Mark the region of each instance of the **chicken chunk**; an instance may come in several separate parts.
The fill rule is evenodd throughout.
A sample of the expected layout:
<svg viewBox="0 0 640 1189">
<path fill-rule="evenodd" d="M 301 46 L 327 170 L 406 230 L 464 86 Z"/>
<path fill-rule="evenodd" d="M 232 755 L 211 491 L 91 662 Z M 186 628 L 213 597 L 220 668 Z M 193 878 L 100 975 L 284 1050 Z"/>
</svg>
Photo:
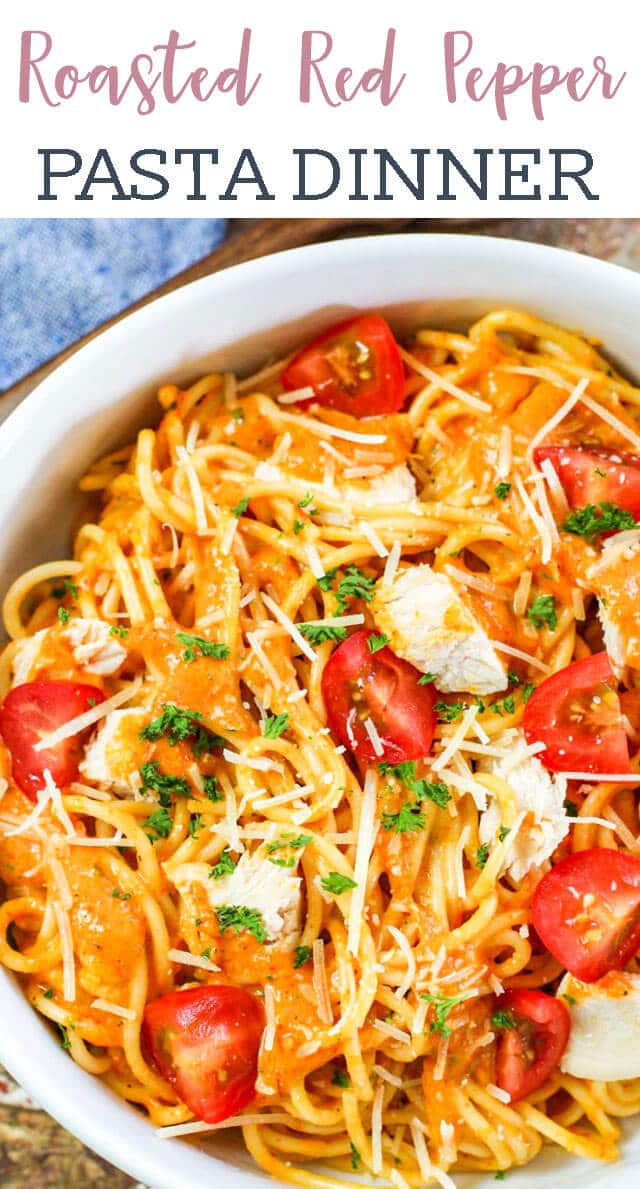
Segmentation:
<svg viewBox="0 0 640 1189">
<path fill-rule="evenodd" d="M 489 804 L 481 816 L 479 826 L 480 841 L 490 846 L 496 839 L 501 826 L 505 824 L 505 808 L 512 821 L 523 816 L 513 837 L 509 842 L 505 868 L 515 881 L 519 881 L 531 870 L 549 858 L 568 833 L 570 825 L 564 806 L 568 781 L 563 775 L 549 773 L 536 756 L 528 755 L 526 738 L 520 729 L 507 729 L 491 742 L 504 750 L 504 756 L 483 758 L 478 765 L 480 771 L 496 776 L 508 786 L 512 799 L 511 804 L 504 805 L 498 795 L 489 794 Z"/>
<path fill-rule="evenodd" d="M 506 689 L 508 683 L 504 667 L 484 630 L 479 625 L 447 576 L 434 572 L 427 563 L 399 571 L 391 584 L 379 583 L 371 607 L 377 627 L 388 637 L 391 650 L 423 672 L 433 674 L 435 687 L 443 692 L 466 691 L 483 696 Z"/>
</svg>

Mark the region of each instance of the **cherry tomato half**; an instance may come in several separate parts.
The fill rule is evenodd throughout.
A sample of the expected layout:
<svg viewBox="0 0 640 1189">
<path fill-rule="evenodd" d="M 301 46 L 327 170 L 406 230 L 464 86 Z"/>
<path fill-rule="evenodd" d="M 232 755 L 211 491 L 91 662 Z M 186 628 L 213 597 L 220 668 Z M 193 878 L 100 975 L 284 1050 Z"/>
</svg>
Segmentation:
<svg viewBox="0 0 640 1189">
<path fill-rule="evenodd" d="M 640 860 L 630 854 L 602 848 L 595 848 L 573 854 L 560 861 L 542 878 L 535 892 L 532 906 L 534 926 L 544 945 L 571 974 L 585 982 L 595 982 L 610 971 L 623 969 L 640 947 Z"/>
<path fill-rule="evenodd" d="M 280 378 L 285 390 L 290 391 L 310 386 L 315 390 L 317 403 L 347 413 L 357 418 L 376 416 L 397 412 L 404 403 L 404 367 L 393 333 L 385 320 L 377 315 L 364 315 L 332 327 L 296 354 L 283 371 Z"/>
<path fill-rule="evenodd" d="M 420 673 L 412 666 L 398 657 L 386 646 L 372 653 L 367 643 L 374 633 L 362 629 L 352 635 L 335 649 L 325 667 L 322 678 L 322 691 L 330 729 L 355 756 L 362 767 L 382 761 L 397 763 L 426 756 L 431 747 L 437 719 L 434 708 L 437 695 L 431 685 L 418 685 Z M 364 724 L 367 719 L 371 720 L 380 737 L 383 753 L 377 754 Z"/>
<path fill-rule="evenodd" d="M 508 1014 L 514 1026 L 499 1029 L 496 1057 L 496 1084 L 510 1095 L 512 1103 L 522 1099 L 542 1086 L 558 1064 L 568 1043 L 571 1027 L 570 1016 L 566 1006 L 561 1000 L 540 991 L 517 988 L 506 992 L 498 1001 L 499 1010 Z"/>
<path fill-rule="evenodd" d="M 78 735 L 72 736 L 45 750 L 36 751 L 35 746 L 40 739 L 104 700 L 104 693 L 93 685 L 59 681 L 35 681 L 22 684 L 9 691 L 0 707 L 0 734 L 11 754 L 13 778 L 24 793 L 35 801 L 39 790 L 44 786 L 44 770 L 48 769 L 54 782 L 60 787 L 67 785 L 76 778 L 82 753 L 82 738 Z"/>
<path fill-rule="evenodd" d="M 144 1056 L 172 1086 L 194 1115 L 208 1123 L 217 1123 L 237 1113 L 255 1097 L 258 1052 L 265 1021 L 263 1010 L 257 999 L 243 988 L 227 984 L 216 984 L 192 988 L 167 994 L 147 1004 L 143 1017 L 142 1040 Z"/>
<path fill-rule="evenodd" d="M 627 738 L 623 727 L 616 681 L 606 652 L 601 652 L 575 662 L 549 677 L 538 686 L 527 703 L 522 725 L 529 744 L 543 742 L 546 749 L 537 756 L 547 768 L 553 771 L 579 771 L 593 773 L 630 773 L 630 765 Z"/>
<path fill-rule="evenodd" d="M 534 450 L 534 459 L 538 467 L 544 459 L 549 459 L 561 482 L 571 508 L 578 508 L 590 503 L 596 505 L 602 502 L 610 502 L 629 512 L 637 519 L 640 515 L 640 457 L 601 450 L 589 451 L 584 449 L 555 446 L 542 446 Z"/>
</svg>

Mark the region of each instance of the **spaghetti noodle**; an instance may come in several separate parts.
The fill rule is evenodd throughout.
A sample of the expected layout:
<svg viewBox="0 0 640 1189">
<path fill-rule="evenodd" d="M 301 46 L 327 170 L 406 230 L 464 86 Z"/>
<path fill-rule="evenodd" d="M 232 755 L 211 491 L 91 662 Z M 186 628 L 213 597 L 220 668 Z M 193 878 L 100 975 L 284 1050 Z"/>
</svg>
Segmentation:
<svg viewBox="0 0 640 1189">
<path fill-rule="evenodd" d="M 515 1019 L 499 1007 L 512 992 L 555 990 L 564 968 L 531 927 L 533 893 L 553 861 L 597 847 L 639 853 L 635 760 L 624 770 L 573 763 L 578 780 L 545 767 L 545 746 L 522 731 L 533 688 L 602 649 L 596 599 L 607 585 L 600 568 L 615 544 L 598 533 L 598 513 L 620 504 L 592 501 L 591 533 L 556 455 L 537 465 L 535 450 L 585 448 L 620 462 L 637 443 L 640 391 L 616 374 L 592 343 L 526 314 L 497 310 L 462 333 L 420 329 L 401 353 L 401 410 L 352 416 L 307 376 L 292 394 L 283 391 L 280 363 L 249 380 L 209 374 L 184 391 L 169 383 L 160 389 L 161 423 L 96 463 L 80 482 L 92 508 L 76 535 L 73 559 L 43 563 L 14 582 L 3 607 L 9 641 L 0 660 L 3 693 L 49 683 L 85 690 L 74 710 L 40 721 L 30 772 L 18 779 L 20 744 L 2 719 L 0 830 L 0 961 L 19 975 L 31 1004 L 58 1027 L 71 1058 L 149 1116 L 168 1137 L 238 1125 L 257 1164 L 282 1182 L 321 1186 L 343 1184 L 330 1172 L 368 1171 L 400 1186 L 451 1185 L 449 1170 L 505 1170 L 532 1160 L 547 1142 L 578 1156 L 613 1160 L 619 1134 L 616 1119 L 640 1111 L 640 1081 L 588 1081 L 554 1066 L 535 1092 L 521 1096 L 504 1088 L 498 1050 Z M 219 1124 L 199 1121 L 143 1036 L 145 1011 L 164 997 L 222 984 L 248 991 L 262 1012 L 255 1089 L 239 1111 Z M 428 750 L 408 762 L 388 757 L 388 707 L 359 706 L 340 735 L 327 702 L 329 665 L 357 635 L 374 661 L 410 667 L 434 717 Z M 435 656 L 425 624 L 404 629 L 402 591 L 424 580 L 465 619 L 465 651 Z M 622 704 L 631 740 L 640 724 L 632 656 L 623 658 Z M 527 802 L 514 774 L 533 764 L 540 785 Z M 605 642 L 625 640 L 624 610 L 615 606 Z M 391 706 L 403 710 L 404 669 L 397 668 Z M 360 342 L 359 381 L 370 384 L 370 358 Z M 335 358 L 338 378 L 348 392 L 350 359 Z M 582 515 L 584 532 L 570 532 L 567 517 Z"/>
</svg>

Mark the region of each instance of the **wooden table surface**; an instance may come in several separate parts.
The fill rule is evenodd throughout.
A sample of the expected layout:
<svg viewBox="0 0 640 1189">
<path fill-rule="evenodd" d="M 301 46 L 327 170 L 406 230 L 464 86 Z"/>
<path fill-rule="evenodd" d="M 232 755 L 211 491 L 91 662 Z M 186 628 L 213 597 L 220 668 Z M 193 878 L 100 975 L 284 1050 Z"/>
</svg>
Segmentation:
<svg viewBox="0 0 640 1189">
<path fill-rule="evenodd" d="M 455 230 L 551 244 L 611 261 L 640 271 L 640 220 L 583 220 L 541 219 L 470 221 L 441 220 L 436 222 L 399 220 L 373 221 L 319 219 L 315 220 L 266 220 L 258 223 L 239 221 L 231 224 L 228 239 L 222 246 L 138 305 L 193 279 L 250 258 L 286 248 L 348 235 L 410 231 L 430 232 Z M 0 1186 L 4 1189 L 104 1189 L 136 1189 L 135 1182 L 83 1146 L 36 1107 L 0 1068 Z M 78 347 L 69 349 L 0 396 L 0 421 L 54 367 Z"/>
</svg>

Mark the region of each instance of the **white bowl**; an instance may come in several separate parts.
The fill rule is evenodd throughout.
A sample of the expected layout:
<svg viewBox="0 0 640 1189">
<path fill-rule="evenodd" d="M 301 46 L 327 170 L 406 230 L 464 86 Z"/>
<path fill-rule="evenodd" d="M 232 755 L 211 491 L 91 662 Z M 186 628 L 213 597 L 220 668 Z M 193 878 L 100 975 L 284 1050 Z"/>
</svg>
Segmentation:
<svg viewBox="0 0 640 1189">
<path fill-rule="evenodd" d="M 608 352 L 632 373 L 640 374 L 640 276 L 614 266 L 552 248 L 489 238 L 427 234 L 346 240 L 300 249 L 248 263 L 193 283 L 136 312 L 90 343 L 45 379 L 0 429 L 0 532 L 4 585 L 26 567 L 51 557 L 68 555 L 75 482 L 93 458 L 123 441 L 154 412 L 153 393 L 159 381 L 183 381 L 211 368 L 236 368 L 247 374 L 272 354 L 286 350 L 352 309 L 381 308 L 400 331 L 419 324 L 462 325 L 491 308 L 513 305 L 602 338 Z M 0 970 L 0 1059 L 42 1107 L 102 1156 L 154 1189 L 187 1189 L 221 1180 L 237 1189 L 265 1189 L 265 1179 L 229 1132 L 207 1141 L 161 1140 L 143 1117 L 72 1063 L 43 1021 L 27 1004 L 14 978 Z M 550 1150 L 528 1168 L 509 1174 L 509 1189 L 591 1189 L 637 1185 L 640 1174 L 640 1127 L 630 1122 L 622 1161 L 616 1166 L 593 1165 Z M 460 1178 L 458 1183 L 494 1189 L 493 1175 Z"/>
</svg>

